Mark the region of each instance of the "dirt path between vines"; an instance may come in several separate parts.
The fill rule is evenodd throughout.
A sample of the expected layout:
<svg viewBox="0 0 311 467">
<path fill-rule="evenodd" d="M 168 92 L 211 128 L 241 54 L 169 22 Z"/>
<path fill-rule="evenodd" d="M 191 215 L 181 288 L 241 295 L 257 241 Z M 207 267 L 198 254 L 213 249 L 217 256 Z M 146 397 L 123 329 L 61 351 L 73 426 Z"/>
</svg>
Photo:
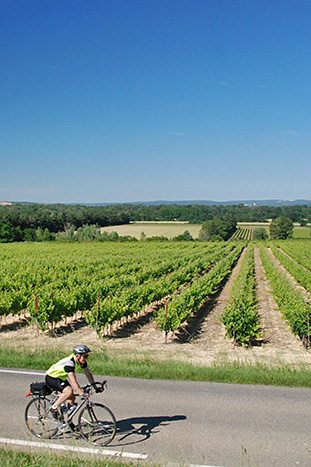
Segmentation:
<svg viewBox="0 0 311 467">
<path fill-rule="evenodd" d="M 311 363 L 311 353 L 304 348 L 299 338 L 294 336 L 277 308 L 264 272 L 257 247 L 255 245 L 255 269 L 256 273 L 258 308 L 261 320 L 262 330 L 262 336 L 253 347 L 248 348 L 237 346 L 225 336 L 225 328 L 218 318 L 223 312 L 229 300 L 232 287 L 240 269 L 245 249 L 219 294 L 208 300 L 191 325 L 185 325 L 175 334 L 169 335 L 166 344 L 164 334 L 158 328 L 153 319 L 152 309 L 139 318 L 128 323 L 110 336 L 101 341 L 93 329 L 86 325 L 84 319 L 79 319 L 68 324 L 64 324 L 53 334 L 47 332 L 38 334 L 36 327 L 27 325 L 26 320 L 16 322 L 14 317 L 8 317 L 0 329 L 1 342 L 12 346 L 26 345 L 29 349 L 55 347 L 67 349 L 78 343 L 85 343 L 91 347 L 105 349 L 108 353 L 116 351 L 121 355 L 147 355 L 152 358 L 191 362 L 195 364 L 208 365 L 230 362 L 237 362 L 249 364 L 261 363 L 269 366 L 287 364 L 294 365 Z"/>
</svg>

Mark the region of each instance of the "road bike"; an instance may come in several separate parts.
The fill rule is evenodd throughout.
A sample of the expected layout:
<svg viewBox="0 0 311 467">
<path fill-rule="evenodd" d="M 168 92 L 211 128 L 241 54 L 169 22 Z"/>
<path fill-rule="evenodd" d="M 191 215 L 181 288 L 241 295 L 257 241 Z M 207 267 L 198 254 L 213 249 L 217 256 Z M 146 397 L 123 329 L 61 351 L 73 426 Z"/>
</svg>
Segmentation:
<svg viewBox="0 0 311 467">
<path fill-rule="evenodd" d="M 96 382 L 92 384 L 87 384 L 82 387 L 84 394 L 80 403 L 76 405 L 74 409 L 66 411 L 66 409 L 61 409 L 58 419 L 54 418 L 50 410 L 54 402 L 59 397 L 57 391 L 53 391 L 45 382 L 41 383 L 31 383 L 30 390 L 25 397 L 32 396 L 32 400 L 27 405 L 25 411 L 25 420 L 27 427 L 33 435 L 39 438 L 49 439 L 53 437 L 58 433 L 64 433 L 81 434 L 84 439 L 96 445 L 104 446 L 110 443 L 115 436 L 117 423 L 113 412 L 107 407 L 100 403 L 90 401 L 91 397 L 94 391 L 99 392 L 103 392 L 107 384 L 105 380 L 103 383 Z M 77 425 L 74 425 L 72 421 L 77 414 Z"/>
</svg>

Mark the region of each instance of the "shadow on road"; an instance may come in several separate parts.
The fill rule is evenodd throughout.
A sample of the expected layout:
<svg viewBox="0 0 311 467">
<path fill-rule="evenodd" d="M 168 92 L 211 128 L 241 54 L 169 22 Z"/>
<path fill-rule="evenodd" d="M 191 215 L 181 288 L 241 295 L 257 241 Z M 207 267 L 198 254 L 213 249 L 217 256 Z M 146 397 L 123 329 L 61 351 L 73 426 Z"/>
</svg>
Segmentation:
<svg viewBox="0 0 311 467">
<path fill-rule="evenodd" d="M 161 427 L 167 426 L 176 421 L 186 420 L 188 418 L 184 415 L 176 415 L 172 416 L 165 416 L 143 417 L 136 417 L 120 420 L 118 420 L 117 425 L 117 437 L 118 441 L 114 444 L 121 445 L 127 445 L 139 443 L 149 438 L 154 434 L 159 432 Z"/>
<path fill-rule="evenodd" d="M 172 416 L 168 416 L 134 417 L 117 421 L 116 437 L 108 447 L 114 447 L 130 445 L 141 443 L 160 431 L 160 428 L 170 425 L 172 422 L 185 420 L 188 418 L 184 415 L 176 415 Z M 69 439 L 83 440 L 82 436 L 79 432 L 73 433 L 71 431 L 63 433 L 57 432 L 52 438 L 56 440 L 71 440 Z"/>
</svg>

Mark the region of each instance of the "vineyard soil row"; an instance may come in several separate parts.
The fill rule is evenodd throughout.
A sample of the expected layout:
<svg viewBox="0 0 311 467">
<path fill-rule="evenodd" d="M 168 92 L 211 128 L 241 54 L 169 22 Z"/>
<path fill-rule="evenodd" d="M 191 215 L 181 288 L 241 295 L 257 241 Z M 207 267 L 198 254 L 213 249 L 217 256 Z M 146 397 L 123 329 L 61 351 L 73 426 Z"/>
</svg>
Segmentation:
<svg viewBox="0 0 311 467">
<path fill-rule="evenodd" d="M 246 348 L 235 346 L 233 342 L 225 337 L 225 327 L 217 318 L 223 311 L 230 298 L 231 289 L 238 274 L 243 255 L 240 259 L 220 292 L 206 303 L 190 327 L 185 325 L 176 333 L 169 336 L 167 345 L 164 340 L 164 333 L 160 331 L 153 319 L 152 308 L 148 309 L 142 316 L 131 321 L 105 340 L 100 340 L 94 330 L 86 324 L 83 318 L 70 320 L 59 329 L 56 335 L 52 337 L 50 333 L 37 333 L 37 328 L 25 325 L 25 321 L 18 322 L 15 317 L 7 317 L 0 329 L 1 343 L 5 342 L 26 345 L 30 348 L 52 346 L 57 345 L 67 347 L 82 341 L 89 345 L 119 351 L 120 353 L 147 354 L 151 357 L 162 359 L 184 360 L 196 364 L 207 365 L 230 362 L 260 363 L 269 365 L 311 363 L 311 352 L 304 348 L 299 338 L 293 335 L 277 308 L 262 266 L 257 247 L 255 245 L 255 263 L 257 290 L 258 308 L 261 320 L 263 335 L 252 348 Z M 278 262 L 274 259 L 277 265 L 281 267 Z"/>
</svg>

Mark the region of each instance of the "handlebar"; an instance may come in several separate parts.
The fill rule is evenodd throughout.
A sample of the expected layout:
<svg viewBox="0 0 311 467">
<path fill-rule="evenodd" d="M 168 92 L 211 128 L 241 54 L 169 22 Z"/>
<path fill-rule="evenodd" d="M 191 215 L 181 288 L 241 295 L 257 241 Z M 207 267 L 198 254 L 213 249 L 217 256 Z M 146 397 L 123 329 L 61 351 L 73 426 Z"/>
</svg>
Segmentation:
<svg viewBox="0 0 311 467">
<path fill-rule="evenodd" d="M 92 391 L 94 388 L 96 393 L 101 392 L 103 392 L 107 386 L 107 382 L 105 379 L 102 383 L 98 382 L 90 383 L 80 387 L 84 390 L 84 393 L 82 397 L 82 399 L 86 399 L 88 396 Z"/>
</svg>

